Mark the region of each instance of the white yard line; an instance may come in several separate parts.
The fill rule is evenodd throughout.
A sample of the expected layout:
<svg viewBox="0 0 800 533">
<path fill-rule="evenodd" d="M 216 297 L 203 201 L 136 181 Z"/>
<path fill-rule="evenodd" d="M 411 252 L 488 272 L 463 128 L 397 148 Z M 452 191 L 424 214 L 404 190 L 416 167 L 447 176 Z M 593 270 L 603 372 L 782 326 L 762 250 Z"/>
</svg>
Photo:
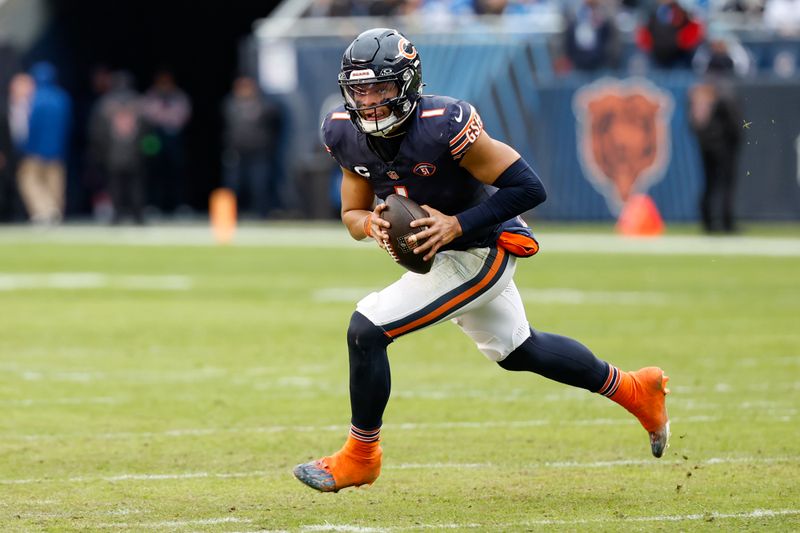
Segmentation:
<svg viewBox="0 0 800 533">
<path fill-rule="evenodd" d="M 63 272 L 32 274 L 4 273 L 0 271 L 0 291 L 4 292 L 26 290 L 46 289 L 75 290 L 102 289 L 145 290 L 174 291 L 184 291 L 192 288 L 192 281 L 188 276 L 174 275 L 112 275 L 95 272 Z"/>
<path fill-rule="evenodd" d="M 82 516 L 88 515 L 95 516 L 126 516 L 143 513 L 143 510 L 133 509 L 100 510 L 82 509 L 79 513 L 73 512 L 31 512 L 27 511 L 17 512 L 12 513 L 22 519 L 47 519 L 74 518 L 78 513 Z"/>
<path fill-rule="evenodd" d="M 611 234 L 543 232 L 537 233 L 543 253 L 581 253 L 606 254 L 749 256 L 800 257 L 800 239 L 788 237 L 758 237 L 738 236 L 721 238 L 698 235 L 666 236 L 655 238 L 629 238 Z M 0 233 L 0 244 L 48 243 L 69 245 L 82 244 L 154 246 L 213 246 L 214 242 L 210 228 L 203 224 L 181 226 L 175 225 L 113 228 L 94 226 L 68 225 L 44 231 L 26 226 L 5 226 Z M 233 246 L 273 246 L 303 248 L 351 248 L 370 245 L 352 240 L 340 223 L 327 224 L 267 224 L 255 226 L 242 226 L 237 230 Z"/>
<path fill-rule="evenodd" d="M 153 370 L 149 371 L 135 370 L 122 370 L 113 372 L 91 371 L 63 371 L 55 369 L 46 369 L 42 370 L 20 367 L 14 364 L 0 364 L 0 368 L 6 372 L 15 374 L 25 381 L 48 381 L 81 383 L 100 382 L 106 384 L 112 382 L 119 383 L 148 384 L 152 385 L 168 383 L 199 383 L 214 379 L 223 379 L 228 378 L 235 373 L 231 369 L 215 367 L 207 367 L 196 369 L 172 370 Z"/>
<path fill-rule="evenodd" d="M 45 405 L 86 405 L 97 404 L 110 405 L 122 403 L 122 400 L 114 397 L 88 397 L 86 398 L 61 398 L 39 399 L 22 399 L 0 400 L 0 406 L 21 407 L 31 407 Z"/>
<path fill-rule="evenodd" d="M 518 465 L 518 468 L 535 469 L 565 469 L 612 468 L 622 466 L 682 466 L 733 464 L 765 464 L 788 463 L 800 463 L 800 457 L 783 456 L 785 457 L 731 457 L 727 458 L 717 457 L 697 461 L 693 460 L 676 461 L 648 459 L 640 459 L 584 462 L 574 461 L 532 463 Z M 458 469 L 497 469 L 499 465 L 492 463 L 440 463 L 403 463 L 395 465 L 388 464 L 381 468 L 388 470 L 435 470 Z"/>
<path fill-rule="evenodd" d="M 221 517 L 217 518 L 213 518 L 189 520 L 174 520 L 150 522 L 143 522 L 127 523 L 123 522 L 117 523 L 108 523 L 98 524 L 94 527 L 113 529 L 111 528 L 124 529 L 155 529 L 160 530 L 174 528 L 194 526 L 218 525 L 235 523 L 240 524 L 249 524 L 253 522 L 252 519 L 232 517 Z"/>
<path fill-rule="evenodd" d="M 331 531 L 338 532 L 371 533 L 399 531 L 410 531 L 424 529 L 448 529 L 511 530 L 525 527 L 551 525 L 571 525 L 624 523 L 706 521 L 736 519 L 745 520 L 752 519 L 775 518 L 800 514 L 800 509 L 755 509 L 751 511 L 736 513 L 723 513 L 714 511 L 703 513 L 679 515 L 635 516 L 575 519 L 536 519 L 513 522 L 484 524 L 480 523 L 446 523 L 416 524 L 412 526 L 390 526 L 384 527 L 366 526 L 360 526 L 352 524 L 331 524 L 305 525 L 301 526 L 301 531 Z"/>
<path fill-rule="evenodd" d="M 523 289 L 519 291 L 523 301 L 531 303 L 549 303 L 573 305 L 592 304 L 642 305 L 665 305 L 675 298 L 662 292 L 644 291 L 590 291 L 567 288 L 543 288 L 541 289 Z M 378 287 L 330 287 L 312 292 L 310 297 L 313 301 L 325 303 L 356 302 L 365 296 L 381 289 Z"/>
<path fill-rule="evenodd" d="M 19 485 L 43 483 L 79 483 L 98 482 L 153 481 L 197 479 L 221 479 L 240 478 L 261 477 L 269 475 L 274 472 L 262 471 L 251 471 L 249 472 L 226 473 L 192 472 L 161 474 L 120 474 L 112 476 L 75 476 L 67 478 L 33 478 L 0 480 L 0 485 Z"/>
<path fill-rule="evenodd" d="M 576 305 L 593 304 L 638 305 L 665 305 L 676 298 L 665 293 L 649 291 L 590 291 L 567 288 L 543 288 L 541 289 L 521 289 L 520 294 L 523 301 L 533 303 L 552 303 Z"/>
<path fill-rule="evenodd" d="M 579 469 L 612 468 L 626 466 L 642 466 L 662 468 L 666 467 L 703 465 L 708 466 L 731 464 L 777 464 L 788 463 L 795 464 L 800 462 L 800 456 L 784 456 L 780 457 L 716 457 L 707 459 L 675 461 L 650 459 L 580 462 L 545 462 L 514 465 L 514 469 Z M 45 483 L 74 483 L 107 482 L 117 483 L 122 482 L 206 479 L 230 479 L 264 477 L 282 475 L 289 471 L 282 468 L 277 469 L 227 473 L 199 472 L 165 473 L 126 473 L 109 476 L 76 476 L 65 478 L 40 478 L 0 479 L 0 485 L 21 485 Z M 497 469 L 503 466 L 495 463 L 459 463 L 437 462 L 435 463 L 413 463 L 387 464 L 383 468 L 387 470 L 452 470 L 475 469 Z"/>
<path fill-rule="evenodd" d="M 336 424 L 311 426 L 281 425 L 222 428 L 177 428 L 160 431 L 88 433 L 18 434 L 0 434 L 0 440 L 47 441 L 61 439 L 87 439 L 110 440 L 138 438 L 177 437 L 194 437 L 207 435 L 228 434 L 301 432 L 302 433 L 329 432 L 346 432 L 350 426 Z M 383 426 L 383 431 L 406 431 L 454 429 L 523 428 L 550 426 L 572 427 L 597 426 L 632 426 L 636 424 L 635 418 L 601 418 L 566 420 L 537 419 L 510 421 L 497 421 L 409 423 L 387 424 Z M 696 423 L 708 424 L 721 418 L 703 415 L 671 418 L 673 425 Z M 782 415 L 776 421 L 784 421 Z"/>
</svg>

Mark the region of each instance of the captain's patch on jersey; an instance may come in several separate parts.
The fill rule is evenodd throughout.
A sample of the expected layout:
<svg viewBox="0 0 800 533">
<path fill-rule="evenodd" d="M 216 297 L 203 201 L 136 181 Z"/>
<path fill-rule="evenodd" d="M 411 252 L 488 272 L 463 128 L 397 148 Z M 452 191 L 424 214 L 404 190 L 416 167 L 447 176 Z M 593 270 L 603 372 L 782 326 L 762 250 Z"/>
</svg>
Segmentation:
<svg viewBox="0 0 800 533">
<path fill-rule="evenodd" d="M 482 119 L 471 104 L 469 107 L 469 116 L 466 120 L 463 127 L 450 141 L 450 148 L 452 157 L 456 160 L 460 159 L 469 148 L 479 137 L 483 129 Z M 463 110 L 459 105 L 458 112 L 457 122 L 461 122 Z"/>
</svg>

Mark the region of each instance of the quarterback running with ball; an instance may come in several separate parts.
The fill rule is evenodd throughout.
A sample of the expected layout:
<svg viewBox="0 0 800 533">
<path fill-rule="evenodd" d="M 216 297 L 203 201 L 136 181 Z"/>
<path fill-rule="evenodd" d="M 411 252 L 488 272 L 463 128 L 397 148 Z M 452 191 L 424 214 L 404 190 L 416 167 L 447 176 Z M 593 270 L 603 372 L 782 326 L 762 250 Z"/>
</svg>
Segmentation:
<svg viewBox="0 0 800 533">
<path fill-rule="evenodd" d="M 531 371 L 550 379 L 608 397 L 635 415 L 648 433 L 653 456 L 661 457 L 669 439 L 669 424 L 665 401 L 667 376 L 655 366 L 628 373 L 600 359 L 581 343 L 566 337 L 538 331 L 530 326 L 513 276 L 517 259 L 537 253 L 538 243 L 519 216 L 543 202 L 547 195 L 537 175 L 513 148 L 488 136 L 477 110 L 467 102 L 448 97 L 423 95 L 421 59 L 414 45 L 396 30 L 379 28 L 361 33 L 345 50 L 338 79 L 345 103 L 327 115 L 322 126 L 326 148 L 342 168 L 342 219 L 353 239 L 372 238 L 382 247 L 390 224 L 380 216 L 386 205 L 381 202 L 373 209 L 375 195 L 382 200 L 395 193 L 417 201 L 429 215 L 411 224 L 428 227 L 409 240 L 415 252 L 434 262 L 428 274 L 409 272 L 389 286 L 360 300 L 347 331 L 350 374 L 351 429 L 344 445 L 337 453 L 295 467 L 293 473 L 300 481 L 317 490 L 326 492 L 373 483 L 380 474 L 382 455 L 380 436 L 383 413 L 390 395 L 390 367 L 386 349 L 397 337 L 450 320 L 472 339 L 483 354 L 507 371 Z"/>
</svg>

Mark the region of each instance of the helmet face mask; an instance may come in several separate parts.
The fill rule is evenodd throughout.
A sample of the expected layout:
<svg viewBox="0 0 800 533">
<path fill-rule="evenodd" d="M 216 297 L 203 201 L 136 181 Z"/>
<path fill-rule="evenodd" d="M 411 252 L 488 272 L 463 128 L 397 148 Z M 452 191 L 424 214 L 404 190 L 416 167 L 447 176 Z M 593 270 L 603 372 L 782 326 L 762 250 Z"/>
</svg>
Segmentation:
<svg viewBox="0 0 800 533">
<path fill-rule="evenodd" d="M 339 76 L 339 85 L 353 124 L 361 132 L 376 136 L 389 136 L 413 113 L 422 88 L 420 59 L 412 43 L 395 30 L 380 28 L 366 31 L 357 37 L 345 51 Z"/>
</svg>

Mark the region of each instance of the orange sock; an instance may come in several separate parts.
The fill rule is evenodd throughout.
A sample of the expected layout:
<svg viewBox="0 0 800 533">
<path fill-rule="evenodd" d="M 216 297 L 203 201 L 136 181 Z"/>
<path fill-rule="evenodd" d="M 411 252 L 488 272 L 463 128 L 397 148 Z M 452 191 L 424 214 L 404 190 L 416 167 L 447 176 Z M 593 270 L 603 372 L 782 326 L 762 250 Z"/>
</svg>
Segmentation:
<svg viewBox="0 0 800 533">
<path fill-rule="evenodd" d="M 664 408 L 663 397 L 668 391 L 663 386 L 662 379 L 663 371 L 655 367 L 647 367 L 635 372 L 628 372 L 622 371 L 609 364 L 609 375 L 603 387 L 597 392 L 606 396 L 623 407 L 638 418 L 648 432 L 657 431 L 666 422 L 666 412 Z"/>
<path fill-rule="evenodd" d="M 633 414 L 638 416 L 637 411 L 641 400 L 643 396 L 639 385 L 632 373 L 623 371 L 609 364 L 609 375 L 603 387 L 597 392 L 602 394 L 620 405 Z"/>
<path fill-rule="evenodd" d="M 622 403 L 615 396 L 621 387 L 624 390 L 619 398 L 625 398 L 626 402 L 630 395 L 630 377 L 628 373 L 620 370 L 611 364 L 608 364 L 609 372 L 606 380 L 602 387 L 596 392 L 612 399 L 618 403 Z"/>
<path fill-rule="evenodd" d="M 352 486 L 356 486 L 373 483 L 380 474 L 382 450 L 379 444 L 379 430 L 372 432 L 362 432 L 353 426 L 349 436 L 341 450 L 330 456 L 323 459 L 334 478 L 337 489 Z M 370 433 L 372 438 L 367 442 L 355 437 L 353 429 L 360 438 L 365 433 Z"/>
</svg>

